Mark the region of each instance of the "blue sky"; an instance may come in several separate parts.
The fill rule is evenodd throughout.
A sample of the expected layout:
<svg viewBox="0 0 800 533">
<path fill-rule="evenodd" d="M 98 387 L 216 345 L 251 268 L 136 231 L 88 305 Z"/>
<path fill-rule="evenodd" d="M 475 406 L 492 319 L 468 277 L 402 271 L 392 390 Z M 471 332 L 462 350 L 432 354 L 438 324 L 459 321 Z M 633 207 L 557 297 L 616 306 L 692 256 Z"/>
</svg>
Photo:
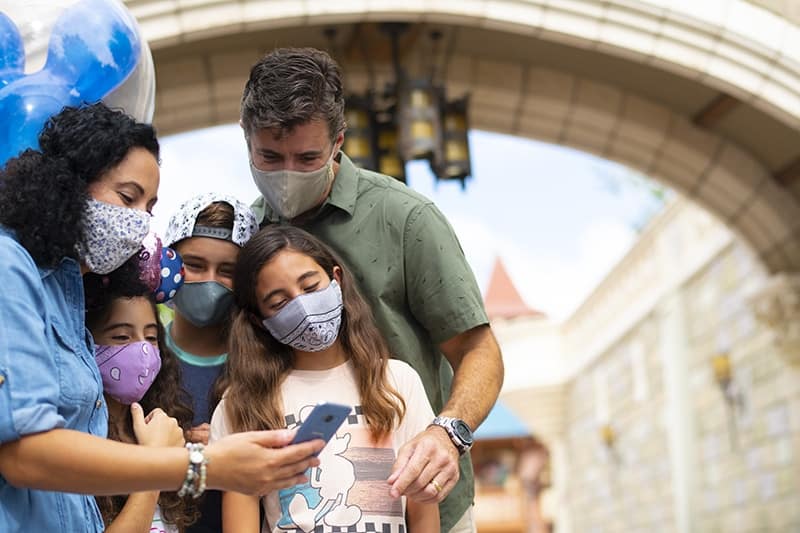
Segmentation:
<svg viewBox="0 0 800 533">
<path fill-rule="evenodd" d="M 574 150 L 515 137 L 473 130 L 470 135 L 473 175 L 464 191 L 458 182 L 436 182 L 426 162 L 411 162 L 407 170 L 409 185 L 434 201 L 452 223 L 480 285 L 485 290 L 496 257 L 501 257 L 526 302 L 557 320 L 565 319 L 635 242 L 640 228 L 662 205 L 661 199 L 652 193 L 654 185 L 623 166 Z M 162 178 L 153 226 L 162 235 L 169 214 L 186 198 L 197 193 L 221 188 L 249 203 L 258 193 L 250 177 L 244 141 L 238 125 L 228 125 L 162 138 Z"/>
</svg>

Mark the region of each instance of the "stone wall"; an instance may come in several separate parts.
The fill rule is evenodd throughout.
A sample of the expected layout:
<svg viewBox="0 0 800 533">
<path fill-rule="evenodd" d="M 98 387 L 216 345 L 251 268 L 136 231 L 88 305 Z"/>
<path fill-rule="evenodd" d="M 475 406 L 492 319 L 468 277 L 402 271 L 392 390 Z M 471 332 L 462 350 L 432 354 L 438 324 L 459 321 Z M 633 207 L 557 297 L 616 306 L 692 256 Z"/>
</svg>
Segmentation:
<svg viewBox="0 0 800 533">
<path fill-rule="evenodd" d="M 629 325 L 595 353 L 580 354 L 569 334 L 589 337 L 593 321 L 609 330 L 608 316 L 595 322 L 591 315 L 603 306 L 590 301 L 575 315 L 580 327 L 566 323 L 564 344 L 575 348 L 565 359 L 586 361 L 566 384 L 564 432 L 565 505 L 569 525 L 556 530 L 585 533 L 638 532 L 800 532 L 800 368 L 789 364 L 777 354 L 772 333 L 755 319 L 748 301 L 749 292 L 766 278 L 763 267 L 743 243 L 731 235 L 723 242 L 708 237 L 718 230 L 697 234 L 697 209 L 685 205 L 662 218 L 640 244 L 660 266 L 651 286 L 638 297 L 659 296 L 649 310 L 637 312 L 633 320 L 623 312 L 614 313 L 614 320 Z M 621 265 L 625 272 L 614 272 L 590 299 L 599 299 L 635 282 L 638 261 L 626 259 Z M 704 238 L 711 254 L 687 275 L 671 278 L 669 273 L 687 262 L 672 251 L 690 246 L 694 257 L 702 257 Z M 733 380 L 726 396 L 715 378 L 711 358 L 722 353 L 729 355 Z M 611 428 L 614 439 L 609 446 L 603 439 L 602 427 Z"/>
<path fill-rule="evenodd" d="M 751 258 L 739 245 L 715 260 L 685 286 L 690 338 L 690 372 L 692 405 L 697 416 L 696 439 L 698 447 L 695 512 L 697 531 L 709 532 L 766 531 L 800 531 L 800 369 L 784 362 L 776 352 L 769 332 L 757 324 L 743 294 L 756 269 Z M 720 351 L 729 352 L 733 371 L 733 393 L 729 402 L 715 382 L 709 360 Z"/>
<path fill-rule="evenodd" d="M 657 330 L 654 317 L 649 315 L 622 340 L 577 377 L 568 387 L 567 454 L 569 487 L 567 500 L 572 523 L 572 531 L 590 533 L 675 531 L 671 500 L 671 479 L 665 428 L 663 423 L 664 397 L 661 365 L 657 348 Z M 616 437 L 612 445 L 607 446 L 601 437 L 601 428 L 606 423 L 611 427 Z"/>
</svg>

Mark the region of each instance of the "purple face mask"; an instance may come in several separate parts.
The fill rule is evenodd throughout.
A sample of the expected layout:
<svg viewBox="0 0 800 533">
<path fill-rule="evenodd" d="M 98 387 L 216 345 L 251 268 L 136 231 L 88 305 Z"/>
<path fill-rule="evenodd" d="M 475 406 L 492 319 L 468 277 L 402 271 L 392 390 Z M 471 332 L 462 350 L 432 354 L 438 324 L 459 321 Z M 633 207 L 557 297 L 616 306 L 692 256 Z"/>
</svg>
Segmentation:
<svg viewBox="0 0 800 533">
<path fill-rule="evenodd" d="M 105 393 L 121 403 L 127 405 L 140 401 L 152 384 L 161 367 L 161 360 L 158 348 L 145 341 L 121 345 L 96 345 L 95 359 L 101 374 Z"/>
</svg>

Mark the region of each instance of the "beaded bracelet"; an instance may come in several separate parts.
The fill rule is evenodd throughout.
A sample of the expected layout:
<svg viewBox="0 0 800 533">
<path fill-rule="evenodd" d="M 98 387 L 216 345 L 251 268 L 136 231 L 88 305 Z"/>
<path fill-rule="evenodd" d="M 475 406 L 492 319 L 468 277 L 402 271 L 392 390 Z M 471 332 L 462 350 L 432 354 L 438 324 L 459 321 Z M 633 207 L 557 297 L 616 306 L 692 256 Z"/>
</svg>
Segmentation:
<svg viewBox="0 0 800 533">
<path fill-rule="evenodd" d="M 195 499 L 199 498 L 204 492 L 206 488 L 206 478 L 208 461 L 204 454 L 204 448 L 203 444 L 197 443 L 186 443 L 185 447 L 189 452 L 189 462 L 186 475 L 182 485 L 177 494 L 180 498 L 188 495 Z"/>
</svg>

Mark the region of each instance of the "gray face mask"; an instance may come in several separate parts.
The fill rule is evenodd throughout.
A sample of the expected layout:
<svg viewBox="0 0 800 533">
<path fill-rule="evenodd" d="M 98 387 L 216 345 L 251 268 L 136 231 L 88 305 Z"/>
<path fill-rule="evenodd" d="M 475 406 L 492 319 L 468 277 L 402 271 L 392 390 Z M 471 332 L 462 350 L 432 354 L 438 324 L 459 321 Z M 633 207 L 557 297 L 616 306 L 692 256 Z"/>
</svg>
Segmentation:
<svg viewBox="0 0 800 533">
<path fill-rule="evenodd" d="M 329 286 L 324 289 L 298 296 L 289 302 L 274 316 L 263 320 L 262 324 L 278 342 L 304 352 L 315 352 L 329 348 L 336 340 L 340 328 L 343 303 L 341 289 L 336 280 L 331 280 Z"/>
<path fill-rule="evenodd" d="M 180 314 L 196 327 L 204 327 L 217 325 L 224 321 L 229 315 L 234 301 L 234 294 L 230 289 L 216 281 L 185 283 L 178 291 L 173 300 L 175 306 Z"/>
<path fill-rule="evenodd" d="M 290 220 L 315 207 L 320 201 L 334 177 L 333 166 L 333 153 L 329 159 L 320 169 L 308 172 L 284 170 L 272 171 L 264 171 L 255 167 L 251 161 L 250 166 L 253 179 L 260 192 L 272 209 L 283 219 Z"/>
</svg>

